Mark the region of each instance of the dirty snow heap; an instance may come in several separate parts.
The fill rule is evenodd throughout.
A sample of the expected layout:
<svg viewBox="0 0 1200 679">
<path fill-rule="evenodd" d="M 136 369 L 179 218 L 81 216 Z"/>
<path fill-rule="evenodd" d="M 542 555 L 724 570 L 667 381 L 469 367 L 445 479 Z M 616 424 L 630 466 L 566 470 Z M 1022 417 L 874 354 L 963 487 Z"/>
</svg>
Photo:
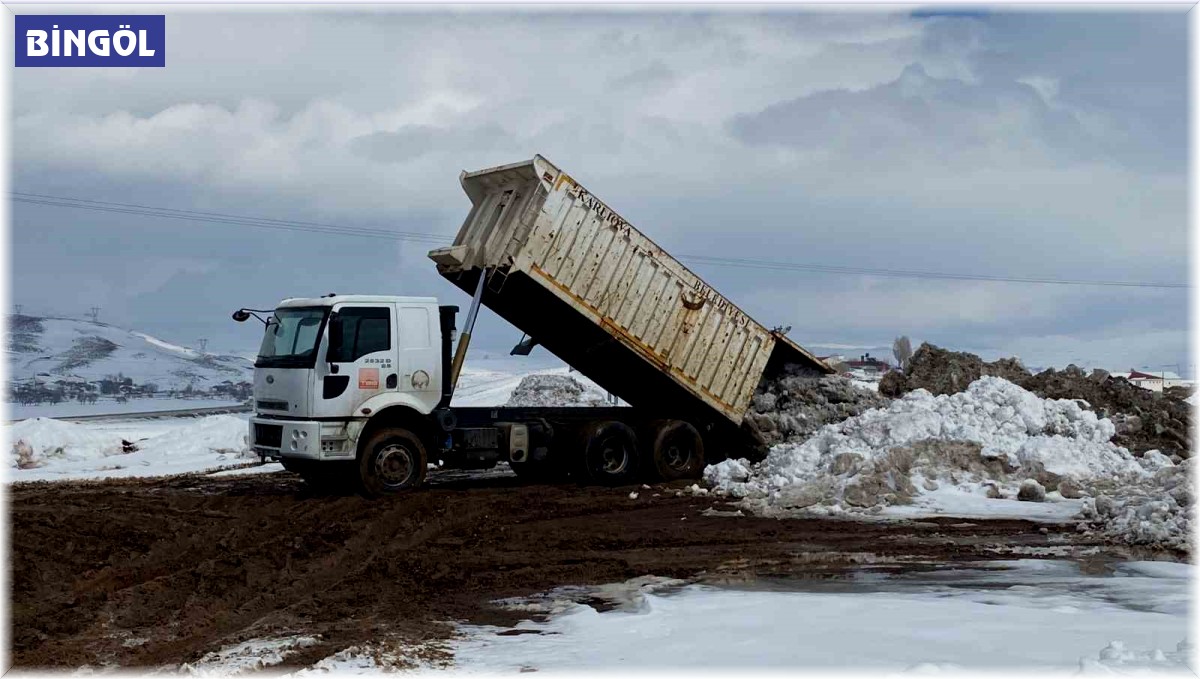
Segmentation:
<svg viewBox="0 0 1200 679">
<path fill-rule="evenodd" d="M 706 469 L 704 478 L 716 490 L 741 499 L 741 507 L 762 515 L 801 509 L 820 512 L 878 512 L 890 505 L 910 504 L 919 496 L 937 491 L 940 498 L 956 495 L 1057 501 L 1091 495 L 1089 516 L 1109 538 L 1185 550 L 1191 501 L 1186 468 L 1157 453 L 1139 459 L 1111 441 L 1116 425 L 1073 400 L 1044 399 L 1004 379 L 985 375 L 957 394 L 935 396 L 922 389 L 910 392 L 888 405 L 821 428 L 809 440 L 776 444 L 761 463 L 730 459 Z M 1126 501 L 1100 500 L 1117 492 Z M 1164 491 L 1163 480 L 1175 485 Z"/>
<path fill-rule="evenodd" d="M 605 394 L 597 388 L 585 385 L 571 376 L 551 373 L 539 373 L 525 376 L 514 390 L 505 405 L 511 407 L 550 407 L 573 406 L 601 406 L 612 405 L 605 400 Z"/>
<path fill-rule="evenodd" d="M 990 375 L 1004 378 L 1044 398 L 1059 399 L 1081 399 L 1101 417 L 1112 419 L 1117 429 L 1114 442 L 1139 455 L 1151 450 L 1157 450 L 1178 460 L 1190 457 L 1191 446 L 1188 437 L 1191 421 L 1191 410 L 1186 389 L 1169 389 L 1164 393 L 1157 393 L 1134 385 L 1124 378 L 1113 377 L 1101 369 L 1087 373 L 1072 364 L 1061 370 L 1049 369 L 1035 375 L 1030 374 L 1015 357 L 986 362 L 974 354 L 949 351 L 924 342 L 916 351 L 903 372 L 893 371 L 884 376 L 879 385 L 879 392 L 887 396 L 897 397 L 916 389 L 923 389 L 935 395 L 959 393 L 980 377 Z"/>
</svg>

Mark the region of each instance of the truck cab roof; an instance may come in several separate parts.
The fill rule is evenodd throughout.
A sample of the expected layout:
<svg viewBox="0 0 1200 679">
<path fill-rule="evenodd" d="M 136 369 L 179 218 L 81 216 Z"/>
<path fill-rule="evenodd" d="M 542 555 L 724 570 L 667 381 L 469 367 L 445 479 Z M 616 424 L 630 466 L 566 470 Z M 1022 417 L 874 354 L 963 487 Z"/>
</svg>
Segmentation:
<svg viewBox="0 0 1200 679">
<path fill-rule="evenodd" d="M 322 307 L 345 303 L 360 303 L 369 304 L 392 303 L 425 304 L 437 305 L 437 298 L 430 297 L 373 295 L 333 295 L 316 298 L 289 298 L 281 301 L 276 308 L 301 307 Z"/>
</svg>

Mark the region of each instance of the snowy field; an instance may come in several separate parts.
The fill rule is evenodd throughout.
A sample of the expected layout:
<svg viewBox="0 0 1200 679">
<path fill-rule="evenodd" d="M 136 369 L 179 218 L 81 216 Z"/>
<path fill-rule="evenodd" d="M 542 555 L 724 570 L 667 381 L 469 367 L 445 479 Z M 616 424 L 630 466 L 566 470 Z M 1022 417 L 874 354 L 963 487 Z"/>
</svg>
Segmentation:
<svg viewBox="0 0 1200 679">
<path fill-rule="evenodd" d="M 959 565 L 932 571 L 886 575 L 863 570 L 842 581 L 759 581 L 750 588 L 713 587 L 648 576 L 597 587 L 566 587 L 535 597 L 497 602 L 503 606 L 531 614 L 513 629 L 465 624 L 434 664 L 423 659 L 429 650 L 381 640 L 378 645 L 345 649 L 293 674 L 370 674 L 401 668 L 474 674 L 601 671 L 759 670 L 866 671 L 873 673 L 948 674 L 984 670 L 1029 671 L 1057 676 L 1094 675 L 1191 675 L 1195 665 L 1188 641 L 1188 596 L 1194 566 L 1164 562 L 1130 562 L 1115 564 L 1103 574 L 1085 574 L 1074 561 L 1023 560 Z M 301 637 L 254 639 L 208 655 L 180 669 L 194 675 L 226 674 L 271 667 L 314 641 Z"/>
<path fill-rule="evenodd" d="M 249 414 L 231 414 L 192 418 L 148 419 L 72 423 L 40 416 L 4 426 L 11 452 L 7 472 L 8 481 L 35 481 L 141 477 L 204 472 L 215 472 L 223 475 L 282 471 L 281 464 L 258 465 L 259 458 L 249 451 L 247 438 Z M 481 406 L 504 405 L 523 378 L 530 374 L 568 375 L 568 370 L 553 358 L 484 356 L 469 359 L 453 402 L 459 406 Z M 173 402 L 167 399 L 144 399 L 122 404 L 133 411 L 226 405 L 212 400 Z M 601 398 L 604 391 L 576 372 L 569 375 L 583 385 L 589 398 Z M 58 417 L 69 417 L 71 404 L 44 407 L 64 409 L 56 412 Z M 164 408 L 147 407 L 153 403 Z"/>
<path fill-rule="evenodd" d="M 184 418 L 76 423 L 44 418 L 27 420 L 6 426 L 12 449 L 8 471 L 8 481 L 33 481 L 139 477 L 201 472 L 257 464 L 259 458 L 250 452 L 247 444 L 248 414 Z M 274 464 L 267 466 L 280 471 L 281 465 Z"/>
<path fill-rule="evenodd" d="M 546 622 L 522 622 L 516 635 L 491 627 L 464 627 L 454 649 L 456 670 L 482 673 L 527 671 L 735 669 L 743 672 L 761 668 L 861 669 L 876 672 L 953 672 L 984 669 L 1023 669 L 1066 675 L 1159 671 L 1190 674 L 1187 609 L 1193 566 L 1161 562 L 1121 563 L 1105 576 L 1083 575 L 1074 562 L 1028 560 L 889 577 L 866 574 L 852 582 L 817 584 L 807 591 L 751 591 L 694 585 L 657 592 L 652 584 L 631 589 L 625 604 L 604 613 L 572 600 L 571 593 L 523 604 L 527 609 L 557 610 Z"/>
</svg>

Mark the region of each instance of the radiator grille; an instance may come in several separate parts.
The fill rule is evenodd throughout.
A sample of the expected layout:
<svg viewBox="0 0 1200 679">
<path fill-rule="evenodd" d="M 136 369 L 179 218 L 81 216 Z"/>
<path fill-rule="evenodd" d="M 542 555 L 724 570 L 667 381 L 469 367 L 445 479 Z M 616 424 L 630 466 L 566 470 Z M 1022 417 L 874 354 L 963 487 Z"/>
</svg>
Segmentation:
<svg viewBox="0 0 1200 679">
<path fill-rule="evenodd" d="M 283 425 L 273 425 L 254 423 L 254 444 L 257 445 L 275 448 L 281 448 Z"/>
</svg>

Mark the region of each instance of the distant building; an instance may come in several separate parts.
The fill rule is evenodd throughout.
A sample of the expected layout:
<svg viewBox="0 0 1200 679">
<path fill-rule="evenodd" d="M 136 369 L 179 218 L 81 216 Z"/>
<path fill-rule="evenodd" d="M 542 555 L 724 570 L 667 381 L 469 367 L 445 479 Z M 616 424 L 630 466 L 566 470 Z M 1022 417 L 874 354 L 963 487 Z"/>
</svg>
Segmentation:
<svg viewBox="0 0 1200 679">
<path fill-rule="evenodd" d="M 1127 372 L 1115 372 L 1110 375 L 1114 377 L 1122 377 L 1128 380 L 1131 384 L 1151 391 L 1160 392 L 1166 388 L 1175 387 L 1191 387 L 1194 381 L 1183 379 L 1176 373 L 1169 371 L 1154 371 L 1150 372 L 1131 369 Z"/>
<path fill-rule="evenodd" d="M 892 369 L 891 365 L 885 361 L 871 356 L 869 353 L 865 353 L 859 359 L 855 360 L 845 361 L 845 365 L 852 371 L 862 372 L 867 375 L 882 375 L 888 372 Z"/>
</svg>

